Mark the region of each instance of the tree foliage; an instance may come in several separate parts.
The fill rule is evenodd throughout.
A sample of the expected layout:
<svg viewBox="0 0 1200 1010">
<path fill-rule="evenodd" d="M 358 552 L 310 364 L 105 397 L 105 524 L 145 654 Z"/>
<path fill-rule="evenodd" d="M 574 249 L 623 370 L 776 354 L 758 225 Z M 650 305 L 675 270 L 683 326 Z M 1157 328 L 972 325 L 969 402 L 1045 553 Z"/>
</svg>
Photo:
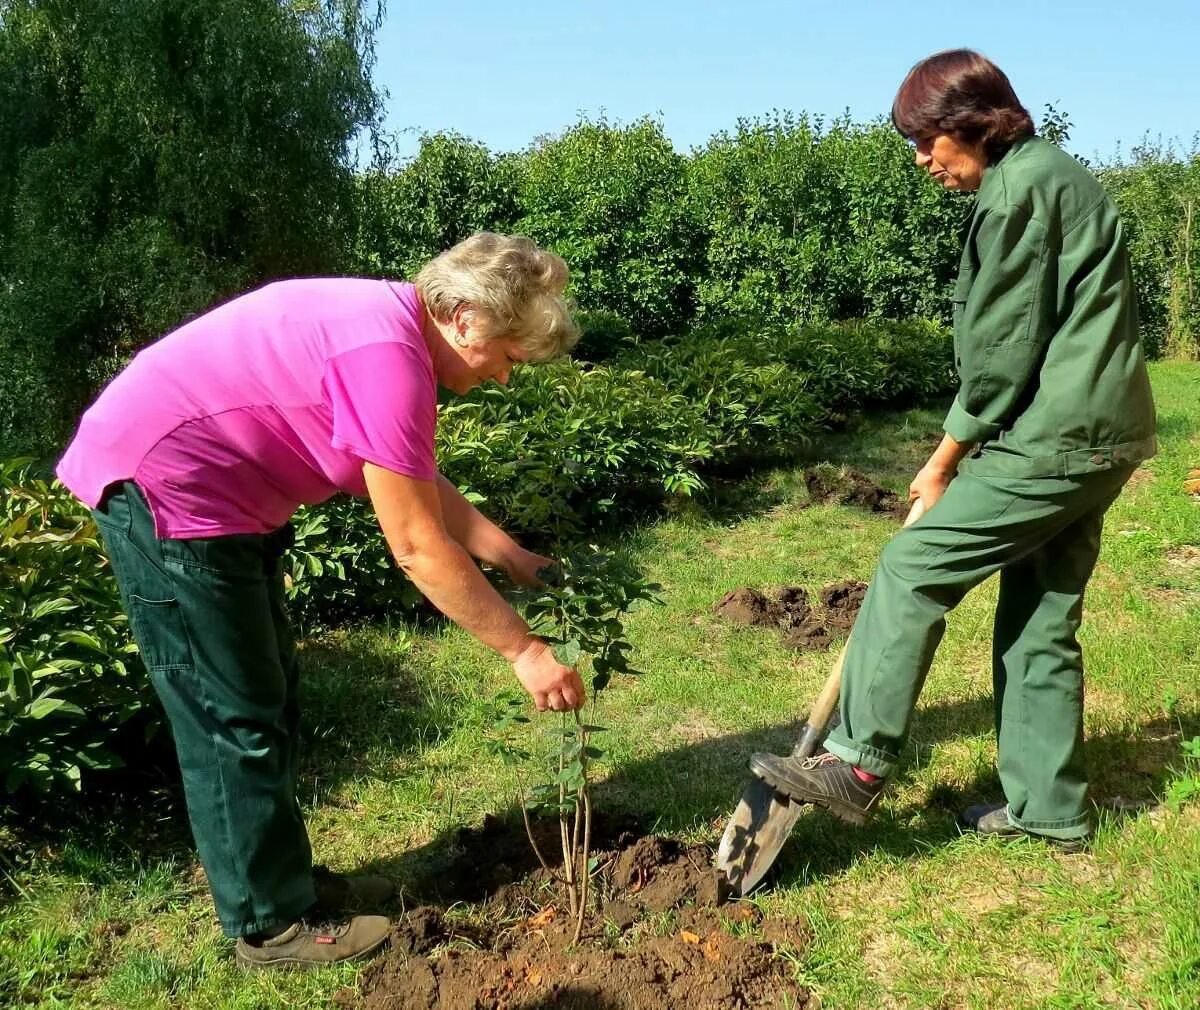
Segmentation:
<svg viewBox="0 0 1200 1010">
<path fill-rule="evenodd" d="M 372 35 L 380 11 L 365 15 L 360 0 L 149 0 L 86 4 L 71 0 L 5 0 L 0 6 L 0 354 L 0 448 L 51 448 L 60 442 L 86 396 L 135 349 L 222 298 L 275 276 L 336 270 L 345 256 L 352 178 L 348 142 L 378 115 L 370 78 Z"/>
</svg>

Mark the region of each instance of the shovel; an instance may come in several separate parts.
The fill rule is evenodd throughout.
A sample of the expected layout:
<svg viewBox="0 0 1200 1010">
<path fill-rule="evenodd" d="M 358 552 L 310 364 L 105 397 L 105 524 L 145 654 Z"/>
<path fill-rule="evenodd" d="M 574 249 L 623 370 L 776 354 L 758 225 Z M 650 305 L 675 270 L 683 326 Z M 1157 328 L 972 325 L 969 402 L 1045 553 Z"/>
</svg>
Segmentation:
<svg viewBox="0 0 1200 1010">
<path fill-rule="evenodd" d="M 757 778 L 753 778 L 745 788 L 720 841 L 715 862 L 716 871 L 723 876 L 729 892 L 739 897 L 749 894 L 762 880 L 770 869 L 805 806 L 791 801 Z M 840 651 L 829 675 L 810 713 L 792 753 L 794 757 L 806 758 L 813 755 L 824 738 L 831 714 L 839 699 L 842 668 L 848 641 Z M 919 498 L 912 506 L 903 525 L 913 524 L 926 510 Z"/>
</svg>

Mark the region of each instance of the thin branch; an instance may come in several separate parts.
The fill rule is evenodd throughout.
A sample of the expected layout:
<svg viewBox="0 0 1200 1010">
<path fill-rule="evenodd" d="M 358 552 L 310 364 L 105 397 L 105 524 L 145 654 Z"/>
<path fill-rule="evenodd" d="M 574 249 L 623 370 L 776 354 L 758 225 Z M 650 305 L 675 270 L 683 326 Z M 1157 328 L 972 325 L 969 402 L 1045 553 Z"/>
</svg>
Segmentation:
<svg viewBox="0 0 1200 1010">
<path fill-rule="evenodd" d="M 576 920 L 576 928 L 572 941 L 573 945 L 579 941 L 583 927 L 587 906 L 590 876 L 588 865 L 590 851 L 591 829 L 591 813 L 590 798 L 585 784 L 581 791 L 581 795 L 585 813 L 585 825 L 583 847 L 583 871 L 581 883 L 581 894 L 579 914 Z"/>
<path fill-rule="evenodd" d="M 534 836 L 528 811 L 523 783 L 519 783 L 519 802 L 528 839 L 538 861 L 543 868 L 555 883 L 565 883 L 562 879 L 548 864 L 541 852 Z"/>
</svg>

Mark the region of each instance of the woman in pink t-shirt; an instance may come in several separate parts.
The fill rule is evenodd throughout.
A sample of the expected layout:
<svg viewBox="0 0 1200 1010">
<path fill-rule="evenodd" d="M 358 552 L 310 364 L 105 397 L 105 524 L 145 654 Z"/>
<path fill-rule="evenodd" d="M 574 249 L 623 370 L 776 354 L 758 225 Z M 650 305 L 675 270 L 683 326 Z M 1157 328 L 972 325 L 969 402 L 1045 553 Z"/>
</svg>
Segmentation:
<svg viewBox="0 0 1200 1010">
<path fill-rule="evenodd" d="M 533 584 L 548 559 L 524 549 L 470 504 L 437 470 L 434 455 L 437 385 L 462 394 L 492 378 L 504 385 L 516 363 L 547 360 L 568 350 L 578 335 L 562 294 L 568 276 L 565 262 L 526 239 L 481 232 L 432 260 L 410 284 L 361 279 L 305 279 L 273 283 L 211 310 L 139 353 L 87 411 L 57 470 L 62 481 L 93 509 L 143 658 L 172 725 L 194 834 L 223 928 L 237 939 L 237 958 L 245 966 L 332 963 L 368 953 L 384 943 L 389 925 L 384 917 L 360 915 L 333 923 L 327 917 L 390 896 L 391 884 L 378 878 L 345 878 L 315 869 L 296 798 L 298 719 L 294 642 L 284 609 L 280 556 L 291 540 L 287 520 L 298 506 L 322 501 L 339 492 L 369 496 L 396 562 L 434 606 L 507 659 L 540 711 L 577 709 L 585 699 L 584 686 L 485 579 L 473 558 L 503 569 L 518 583 Z"/>
</svg>

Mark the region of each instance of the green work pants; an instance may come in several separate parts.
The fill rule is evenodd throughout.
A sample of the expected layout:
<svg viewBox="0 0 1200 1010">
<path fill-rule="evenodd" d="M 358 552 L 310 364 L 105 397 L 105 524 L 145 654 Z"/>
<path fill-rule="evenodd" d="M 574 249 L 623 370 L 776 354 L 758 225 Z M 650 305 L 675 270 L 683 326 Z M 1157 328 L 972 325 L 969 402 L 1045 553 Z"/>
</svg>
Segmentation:
<svg viewBox="0 0 1200 1010">
<path fill-rule="evenodd" d="M 1001 577 L 993 640 L 993 678 L 999 773 L 1014 826 L 1058 838 L 1083 837 L 1090 829 L 1083 747 L 1083 663 L 1077 637 L 1085 588 L 1097 560 L 1104 515 L 1133 470 L 1129 466 L 1081 476 L 1027 479 L 985 477 L 962 471 L 943 496 L 918 522 L 896 534 L 885 548 L 853 630 L 842 671 L 841 724 L 825 743 L 829 751 L 871 773 L 890 776 L 898 761 L 917 700 L 945 626 L 945 616 L 970 589 L 998 570 Z"/>
<path fill-rule="evenodd" d="M 95 513 L 138 647 L 170 723 L 179 760 L 191 826 L 222 927 L 229 936 L 243 936 L 294 921 L 315 902 L 309 841 L 297 801 L 298 739 L 297 666 L 294 640 L 285 611 L 280 556 L 290 542 L 290 527 L 265 535 L 235 535 L 189 540 L 158 539 L 145 501 L 134 484 L 115 485 Z"/>
</svg>

